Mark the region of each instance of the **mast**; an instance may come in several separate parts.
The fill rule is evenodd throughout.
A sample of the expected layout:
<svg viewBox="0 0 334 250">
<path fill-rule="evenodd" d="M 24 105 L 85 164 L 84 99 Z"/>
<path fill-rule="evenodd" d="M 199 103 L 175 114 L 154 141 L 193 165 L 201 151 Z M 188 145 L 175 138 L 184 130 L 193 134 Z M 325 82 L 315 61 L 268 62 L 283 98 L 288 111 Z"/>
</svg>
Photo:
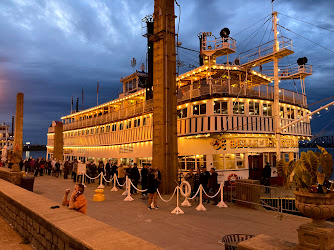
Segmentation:
<svg viewBox="0 0 334 250">
<path fill-rule="evenodd" d="M 272 15 L 273 15 L 273 20 L 274 40 L 274 53 L 273 57 L 274 67 L 274 108 L 273 112 L 274 116 L 274 129 L 276 137 L 276 160 L 280 160 L 281 159 L 280 148 L 280 138 L 281 132 L 280 117 L 279 96 L 279 88 L 278 67 L 278 58 L 275 53 L 279 51 L 279 43 L 277 35 L 278 35 L 277 26 L 277 13 L 275 10 Z"/>
</svg>

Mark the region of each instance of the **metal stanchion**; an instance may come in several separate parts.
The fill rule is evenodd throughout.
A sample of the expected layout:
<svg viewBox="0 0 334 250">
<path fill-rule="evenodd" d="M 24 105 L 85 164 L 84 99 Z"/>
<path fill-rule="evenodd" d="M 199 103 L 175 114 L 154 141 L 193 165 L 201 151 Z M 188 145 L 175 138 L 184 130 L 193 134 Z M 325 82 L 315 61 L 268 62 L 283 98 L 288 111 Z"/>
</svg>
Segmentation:
<svg viewBox="0 0 334 250">
<path fill-rule="evenodd" d="M 176 197 L 177 201 L 177 206 L 171 213 L 179 215 L 177 214 L 184 214 L 184 213 L 179 206 L 179 193 L 180 189 L 178 185 L 177 187 L 177 191 L 176 189 L 177 195 L 177 199 Z"/>
<path fill-rule="evenodd" d="M 131 201 L 135 200 L 131 197 L 130 187 L 131 188 L 130 180 L 129 180 L 128 176 L 126 176 L 127 178 L 126 177 L 127 184 L 126 182 L 127 190 L 127 195 L 125 199 L 123 200 L 126 201 Z"/>
<path fill-rule="evenodd" d="M 117 179 L 116 181 L 117 176 L 115 172 L 114 177 L 114 185 L 112 189 L 110 190 L 113 191 L 118 191 L 117 186 L 116 188 L 116 183 Z"/>
<path fill-rule="evenodd" d="M 203 197 L 202 199 L 203 193 L 202 195 L 203 190 L 203 186 L 201 184 L 200 187 L 200 192 L 199 190 L 200 194 L 200 203 L 196 208 L 197 211 L 206 211 L 206 209 L 203 205 L 202 203 L 203 201 Z"/>
</svg>

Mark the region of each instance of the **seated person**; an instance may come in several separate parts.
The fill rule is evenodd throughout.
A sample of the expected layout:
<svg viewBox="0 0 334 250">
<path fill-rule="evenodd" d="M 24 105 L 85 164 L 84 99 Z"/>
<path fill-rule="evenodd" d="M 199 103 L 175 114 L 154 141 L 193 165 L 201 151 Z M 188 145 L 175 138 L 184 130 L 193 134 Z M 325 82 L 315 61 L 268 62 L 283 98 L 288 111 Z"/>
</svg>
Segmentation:
<svg viewBox="0 0 334 250">
<path fill-rule="evenodd" d="M 67 189 L 64 196 L 62 204 L 64 206 L 68 206 L 70 210 L 71 209 L 75 210 L 82 213 L 86 215 L 87 213 L 87 201 L 83 194 L 84 190 L 84 185 L 82 184 L 79 184 L 75 185 L 73 193 L 71 195 L 69 200 L 67 199 L 69 192 L 70 194 L 70 189 Z"/>
</svg>

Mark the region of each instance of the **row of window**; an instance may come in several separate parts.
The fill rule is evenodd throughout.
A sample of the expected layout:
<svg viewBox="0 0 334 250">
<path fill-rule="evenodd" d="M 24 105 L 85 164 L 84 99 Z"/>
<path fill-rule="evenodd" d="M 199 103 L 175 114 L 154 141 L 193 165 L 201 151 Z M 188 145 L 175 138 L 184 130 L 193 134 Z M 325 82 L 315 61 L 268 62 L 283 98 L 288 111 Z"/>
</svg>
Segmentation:
<svg viewBox="0 0 334 250">
<path fill-rule="evenodd" d="M 137 118 L 133 120 L 129 120 L 118 123 L 111 124 L 102 126 L 79 130 L 77 131 L 65 132 L 64 135 L 65 138 L 68 137 L 86 135 L 104 133 L 114 132 L 117 131 L 121 131 L 125 129 L 129 129 L 138 127 L 143 126 L 149 125 L 149 121 L 150 117 L 144 117 L 142 118 Z"/>
<path fill-rule="evenodd" d="M 229 101 L 215 101 L 214 103 L 213 110 L 215 114 L 228 114 Z M 201 115 L 205 115 L 207 110 L 206 103 L 200 104 L 192 105 L 192 115 L 194 116 Z M 248 115 L 260 115 L 260 103 L 254 101 L 250 101 L 248 107 Z M 295 119 L 295 109 L 290 107 L 286 107 L 286 111 L 284 113 L 284 108 L 282 105 L 280 108 L 281 118 Z M 238 101 L 233 103 L 233 114 L 245 114 L 245 103 Z M 272 116 L 272 104 L 266 103 L 262 103 L 262 116 Z M 177 113 L 178 118 L 185 118 L 189 116 L 188 108 L 186 106 L 185 108 L 179 109 Z M 304 114 L 304 110 L 297 110 L 297 118 L 301 118 Z"/>
</svg>

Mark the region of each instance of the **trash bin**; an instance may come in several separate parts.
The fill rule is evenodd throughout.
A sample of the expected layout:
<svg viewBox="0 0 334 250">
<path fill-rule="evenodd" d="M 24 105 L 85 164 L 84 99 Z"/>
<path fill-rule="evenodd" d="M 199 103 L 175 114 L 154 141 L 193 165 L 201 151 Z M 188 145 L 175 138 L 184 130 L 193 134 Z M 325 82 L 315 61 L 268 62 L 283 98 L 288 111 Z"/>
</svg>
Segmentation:
<svg viewBox="0 0 334 250">
<path fill-rule="evenodd" d="M 241 242 L 249 239 L 255 237 L 254 235 L 242 234 L 229 234 L 231 235 L 227 235 L 223 236 L 221 242 L 225 245 L 225 249 L 228 250 L 237 250 L 238 248 L 237 246 L 239 242 Z"/>
<path fill-rule="evenodd" d="M 32 176 L 25 176 L 21 178 L 20 183 L 20 187 L 24 188 L 25 189 L 33 192 L 34 178 L 36 177 Z"/>
</svg>

